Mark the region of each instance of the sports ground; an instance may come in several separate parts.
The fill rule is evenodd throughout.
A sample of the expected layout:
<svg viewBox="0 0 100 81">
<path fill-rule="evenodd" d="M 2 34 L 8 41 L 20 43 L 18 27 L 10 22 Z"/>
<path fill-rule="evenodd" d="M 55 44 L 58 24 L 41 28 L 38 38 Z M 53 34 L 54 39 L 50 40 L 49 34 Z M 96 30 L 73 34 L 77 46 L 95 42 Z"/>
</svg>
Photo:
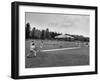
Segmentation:
<svg viewBox="0 0 100 81">
<path fill-rule="evenodd" d="M 89 65 L 89 47 L 85 46 L 84 44 L 80 44 L 80 46 L 75 42 L 62 41 L 52 40 L 43 40 L 43 47 L 40 49 L 39 47 L 41 43 L 41 40 L 35 40 L 36 44 L 36 45 L 41 51 L 37 53 L 37 55 L 38 56 L 29 58 L 25 57 L 25 67 L 28 68 L 33 68 L 37 67 L 35 68 L 44 67 L 51 67 L 66 66 L 76 66 Z M 33 40 L 26 40 L 25 45 L 25 55 L 27 55 L 30 51 L 30 42 Z"/>
</svg>

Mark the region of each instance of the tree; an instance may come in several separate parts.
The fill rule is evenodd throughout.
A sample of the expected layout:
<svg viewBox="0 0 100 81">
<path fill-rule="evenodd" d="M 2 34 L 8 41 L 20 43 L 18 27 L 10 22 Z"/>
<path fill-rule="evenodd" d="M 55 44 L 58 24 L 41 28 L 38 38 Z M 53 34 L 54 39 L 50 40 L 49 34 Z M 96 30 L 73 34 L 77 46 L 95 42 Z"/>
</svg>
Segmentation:
<svg viewBox="0 0 100 81">
<path fill-rule="evenodd" d="M 33 39 L 35 38 L 35 34 L 36 28 L 34 26 L 31 32 L 31 35 Z"/>
<path fill-rule="evenodd" d="M 30 38 L 30 23 L 27 23 L 26 25 L 25 32 L 26 30 L 25 35 L 26 33 L 26 39 Z"/>
<path fill-rule="evenodd" d="M 50 39 L 50 33 L 48 27 L 46 30 L 46 39 Z"/>
<path fill-rule="evenodd" d="M 45 39 L 46 38 L 46 34 L 45 30 L 42 30 L 41 35 L 41 39 Z"/>
</svg>

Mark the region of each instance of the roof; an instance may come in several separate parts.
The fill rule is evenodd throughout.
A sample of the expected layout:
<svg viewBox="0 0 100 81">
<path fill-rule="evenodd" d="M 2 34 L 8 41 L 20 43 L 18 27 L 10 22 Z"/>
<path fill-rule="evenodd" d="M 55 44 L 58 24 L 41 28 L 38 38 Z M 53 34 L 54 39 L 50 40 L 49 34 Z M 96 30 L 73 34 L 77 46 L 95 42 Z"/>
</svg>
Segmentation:
<svg viewBox="0 0 100 81">
<path fill-rule="evenodd" d="M 57 35 L 59 36 L 55 36 L 55 38 L 75 38 L 69 35 Z"/>
</svg>

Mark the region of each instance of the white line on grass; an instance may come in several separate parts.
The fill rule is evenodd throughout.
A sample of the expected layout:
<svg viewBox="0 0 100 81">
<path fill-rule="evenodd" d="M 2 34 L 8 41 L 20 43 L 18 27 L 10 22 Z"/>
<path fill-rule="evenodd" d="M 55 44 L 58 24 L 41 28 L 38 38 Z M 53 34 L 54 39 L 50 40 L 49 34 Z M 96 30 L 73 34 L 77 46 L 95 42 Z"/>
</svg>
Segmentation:
<svg viewBox="0 0 100 81">
<path fill-rule="evenodd" d="M 77 49 L 81 47 L 73 47 L 71 48 L 65 48 L 55 49 L 45 50 L 41 50 L 41 52 L 55 51 L 66 50 L 73 49 Z"/>
</svg>

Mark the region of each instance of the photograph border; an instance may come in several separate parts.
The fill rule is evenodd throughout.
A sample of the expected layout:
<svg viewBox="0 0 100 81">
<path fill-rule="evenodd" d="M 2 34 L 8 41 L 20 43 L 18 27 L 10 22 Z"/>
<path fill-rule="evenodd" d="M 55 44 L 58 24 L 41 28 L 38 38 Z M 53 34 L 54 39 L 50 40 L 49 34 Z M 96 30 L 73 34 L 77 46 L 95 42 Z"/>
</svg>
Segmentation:
<svg viewBox="0 0 100 81">
<path fill-rule="evenodd" d="M 41 3 L 21 2 L 12 2 L 11 7 L 11 78 L 16 79 L 21 79 L 32 78 L 36 78 L 51 77 L 65 76 L 80 75 L 84 75 L 93 74 L 97 74 L 98 72 L 98 64 L 97 59 L 98 61 L 97 56 L 98 58 L 97 52 L 97 48 L 98 50 L 97 45 L 98 45 L 97 41 L 98 43 L 97 38 L 97 23 L 98 25 L 97 21 L 98 23 L 97 19 L 97 15 L 98 11 L 96 6 L 89 6 L 73 5 L 57 4 Z M 46 7 L 50 7 L 54 8 L 52 7 L 59 8 L 67 8 L 82 9 L 95 10 L 95 71 L 83 72 L 67 73 L 51 74 L 36 75 L 32 75 L 20 76 L 19 73 L 19 7 L 20 5 L 27 6 L 35 6 Z"/>
</svg>

